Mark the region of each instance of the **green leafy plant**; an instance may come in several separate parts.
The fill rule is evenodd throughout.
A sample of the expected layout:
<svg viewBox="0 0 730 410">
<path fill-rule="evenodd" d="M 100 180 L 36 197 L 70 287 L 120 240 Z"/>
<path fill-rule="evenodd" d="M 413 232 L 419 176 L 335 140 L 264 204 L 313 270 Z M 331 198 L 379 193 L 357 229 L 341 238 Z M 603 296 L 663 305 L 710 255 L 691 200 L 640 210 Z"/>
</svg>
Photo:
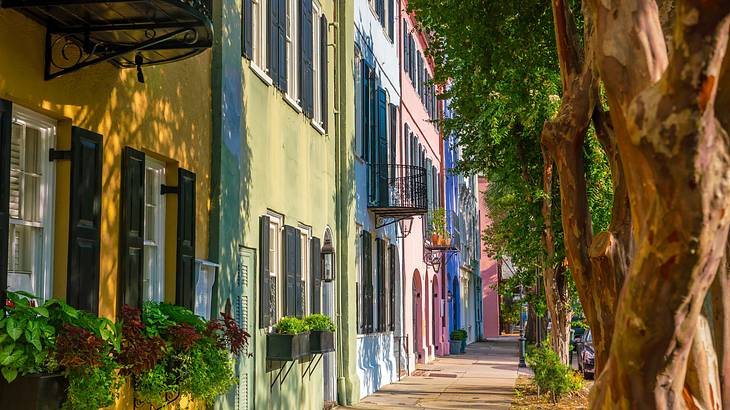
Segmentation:
<svg viewBox="0 0 730 410">
<path fill-rule="evenodd" d="M 307 324 L 301 319 L 294 317 L 282 317 L 279 321 L 274 327 L 275 333 L 282 334 L 287 334 L 294 335 L 298 334 L 303 333 L 310 330 Z"/>
<path fill-rule="evenodd" d="M 546 344 L 542 347 L 529 349 L 526 358 L 527 363 L 534 372 L 534 382 L 539 389 L 551 395 L 551 399 L 555 404 L 563 396 L 567 393 L 579 390 L 583 387 L 583 378 L 578 374 L 569 366 L 562 364 L 557 354 Z"/>
<path fill-rule="evenodd" d="M 119 366 L 115 359 L 120 347 L 118 328 L 111 321 L 77 310 L 61 301 L 52 299 L 37 307 L 37 298 L 25 292 L 7 292 L 6 315 L 0 319 L 0 370 L 7 381 L 11 382 L 19 375 L 60 372 L 68 379 L 69 383 L 63 408 L 84 410 L 106 407 L 114 403 L 121 383 L 117 371 Z"/>
<path fill-rule="evenodd" d="M 329 316 L 322 314 L 313 314 L 304 318 L 304 323 L 310 330 L 315 331 L 325 331 L 334 332 L 336 329 Z"/>
<path fill-rule="evenodd" d="M 457 341 L 467 340 L 468 335 L 467 331 L 463 329 L 457 329 L 459 330 L 452 331 L 450 334 L 450 340 Z"/>
</svg>

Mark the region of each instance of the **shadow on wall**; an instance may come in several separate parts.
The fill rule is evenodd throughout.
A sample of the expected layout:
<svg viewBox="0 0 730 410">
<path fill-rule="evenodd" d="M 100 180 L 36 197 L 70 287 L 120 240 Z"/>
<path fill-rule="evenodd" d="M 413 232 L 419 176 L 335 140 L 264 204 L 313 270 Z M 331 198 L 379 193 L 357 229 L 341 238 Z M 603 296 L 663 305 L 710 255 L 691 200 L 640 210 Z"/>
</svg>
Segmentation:
<svg viewBox="0 0 730 410">
<path fill-rule="evenodd" d="M 359 347 L 358 364 L 358 368 L 362 370 L 364 378 L 361 382 L 362 387 L 361 396 L 369 394 L 376 391 L 381 387 L 386 384 L 392 383 L 397 377 L 395 365 L 395 357 L 393 347 L 393 339 L 389 333 L 379 333 L 364 336 L 358 340 Z"/>
</svg>

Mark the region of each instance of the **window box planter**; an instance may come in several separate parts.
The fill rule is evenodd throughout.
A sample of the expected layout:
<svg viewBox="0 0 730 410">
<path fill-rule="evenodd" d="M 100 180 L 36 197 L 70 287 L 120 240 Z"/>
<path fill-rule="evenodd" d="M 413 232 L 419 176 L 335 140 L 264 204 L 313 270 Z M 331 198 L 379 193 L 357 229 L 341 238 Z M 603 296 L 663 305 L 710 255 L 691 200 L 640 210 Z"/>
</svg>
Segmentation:
<svg viewBox="0 0 730 410">
<path fill-rule="evenodd" d="M 450 340 L 449 343 L 449 353 L 453 355 L 460 354 L 462 353 L 461 348 L 461 341 L 454 340 Z"/>
<path fill-rule="evenodd" d="M 309 349 L 311 354 L 318 354 L 330 352 L 335 351 L 334 342 L 334 332 L 328 331 L 311 331 L 309 338 Z"/>
<path fill-rule="evenodd" d="M 60 409 L 66 398 L 66 391 L 68 387 L 68 382 L 65 377 L 59 374 L 31 374 L 24 376 L 18 376 L 12 383 L 8 383 L 3 377 L 0 377 L 0 409 L 31 410 L 53 410 Z"/>
<path fill-rule="evenodd" d="M 271 333 L 267 335 L 267 360 L 288 361 L 293 361 L 311 353 L 310 352 L 309 332 L 294 335 Z"/>
</svg>

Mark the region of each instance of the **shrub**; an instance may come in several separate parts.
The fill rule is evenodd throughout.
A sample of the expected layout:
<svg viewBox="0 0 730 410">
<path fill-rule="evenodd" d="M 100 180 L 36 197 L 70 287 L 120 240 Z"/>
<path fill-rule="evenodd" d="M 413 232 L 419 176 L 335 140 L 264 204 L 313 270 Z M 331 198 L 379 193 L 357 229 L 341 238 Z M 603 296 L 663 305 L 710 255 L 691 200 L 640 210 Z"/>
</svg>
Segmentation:
<svg viewBox="0 0 730 410">
<path fill-rule="evenodd" d="M 275 333 L 282 334 L 296 335 L 310 330 L 306 323 L 301 319 L 294 317 L 282 317 L 279 321 L 274 327 Z"/>
<path fill-rule="evenodd" d="M 546 345 L 538 348 L 533 348 L 528 351 L 526 358 L 527 363 L 534 372 L 534 382 L 540 390 L 550 394 L 554 404 L 567 393 L 581 389 L 583 384 L 582 377 L 574 372 L 570 366 L 562 364 L 559 357 L 549 346 Z"/>
<path fill-rule="evenodd" d="M 309 330 L 316 331 L 325 331 L 334 332 L 336 328 L 333 324 L 330 317 L 326 315 L 322 314 L 313 314 L 308 316 L 304 318 L 305 325 L 308 326 Z"/>
</svg>

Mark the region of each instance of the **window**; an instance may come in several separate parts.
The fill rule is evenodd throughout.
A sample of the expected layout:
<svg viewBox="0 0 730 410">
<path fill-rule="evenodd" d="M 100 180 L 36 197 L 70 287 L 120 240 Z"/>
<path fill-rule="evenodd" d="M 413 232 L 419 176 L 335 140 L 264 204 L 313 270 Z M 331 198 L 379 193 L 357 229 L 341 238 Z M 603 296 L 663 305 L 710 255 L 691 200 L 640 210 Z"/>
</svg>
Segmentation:
<svg viewBox="0 0 730 410">
<path fill-rule="evenodd" d="M 164 301 L 164 283 L 165 279 L 164 268 L 165 253 L 164 248 L 165 226 L 165 203 L 160 191 L 160 187 L 165 181 L 165 164 L 146 155 L 145 160 L 145 195 L 144 202 L 145 206 L 144 215 L 145 220 L 144 227 L 144 256 L 145 260 L 143 274 L 143 300 Z"/>
<path fill-rule="evenodd" d="M 48 262 L 52 260 L 52 221 L 53 211 L 48 199 L 53 197 L 53 163 L 48 161 L 48 152 L 55 140 L 55 123 L 44 117 L 15 105 L 12 123 L 10 147 L 9 216 L 8 269 L 8 289 L 26 291 L 45 299 L 51 298 L 51 267 Z"/>
<path fill-rule="evenodd" d="M 288 88 L 287 93 L 292 100 L 299 104 L 299 77 L 298 66 L 300 57 L 299 56 L 299 0 L 287 0 L 286 33 L 287 67 Z"/>
<path fill-rule="evenodd" d="M 282 255 L 281 240 L 281 233 L 283 229 L 283 218 L 279 215 L 269 211 L 269 251 L 270 285 L 274 287 L 274 292 L 276 300 L 276 317 L 271 318 L 272 322 L 277 322 L 284 314 L 284 301 L 283 292 L 285 291 L 283 274 L 281 276 L 281 259 Z"/>
<path fill-rule="evenodd" d="M 202 317 L 207 320 L 211 319 L 212 300 L 213 288 L 217 270 L 219 269 L 219 265 L 208 261 L 196 259 L 195 264 L 196 265 L 197 277 L 195 293 L 195 304 L 194 313 L 197 315 Z"/>
<path fill-rule="evenodd" d="M 321 31 L 320 17 L 321 13 L 318 3 L 313 2 L 312 7 L 312 13 L 313 53 L 312 68 L 313 90 L 313 118 L 316 123 L 322 124 L 322 95 L 321 91 L 322 87 L 326 87 L 326 84 L 322 84 L 322 76 L 321 71 L 325 68 L 323 62 L 326 62 L 326 56 L 322 55 L 320 44 L 321 46 L 322 38 L 327 35 Z"/>
<path fill-rule="evenodd" d="M 266 71 L 267 53 L 267 6 L 268 0 L 252 0 L 252 12 L 253 16 L 252 21 L 253 49 L 253 63 L 260 68 Z"/>
<path fill-rule="evenodd" d="M 301 295 L 304 307 L 303 312 L 305 316 L 310 314 L 312 308 L 309 302 L 311 297 L 311 291 L 308 286 L 310 273 L 310 249 L 309 247 L 311 235 L 311 227 L 300 225 L 299 227 L 300 233 L 301 257 L 301 288 L 302 295 Z"/>
</svg>

